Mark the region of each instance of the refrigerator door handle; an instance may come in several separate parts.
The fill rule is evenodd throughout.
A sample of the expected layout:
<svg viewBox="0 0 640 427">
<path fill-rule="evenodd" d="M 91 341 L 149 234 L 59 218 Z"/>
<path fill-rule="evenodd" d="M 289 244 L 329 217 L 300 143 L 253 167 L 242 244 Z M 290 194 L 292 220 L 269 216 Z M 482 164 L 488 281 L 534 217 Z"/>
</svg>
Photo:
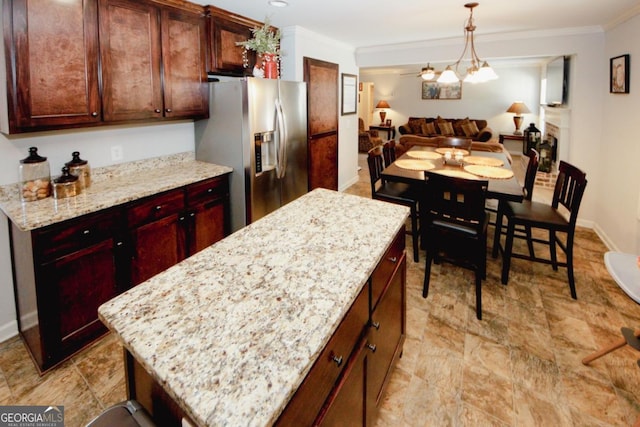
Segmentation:
<svg viewBox="0 0 640 427">
<path fill-rule="evenodd" d="M 285 177 L 287 164 L 287 155 L 286 157 L 288 138 L 286 124 L 286 118 L 280 101 L 278 98 L 275 103 L 276 109 L 276 117 L 278 129 L 278 137 L 277 139 L 278 143 L 276 147 L 277 152 L 276 171 L 277 177 L 281 179 Z"/>
</svg>

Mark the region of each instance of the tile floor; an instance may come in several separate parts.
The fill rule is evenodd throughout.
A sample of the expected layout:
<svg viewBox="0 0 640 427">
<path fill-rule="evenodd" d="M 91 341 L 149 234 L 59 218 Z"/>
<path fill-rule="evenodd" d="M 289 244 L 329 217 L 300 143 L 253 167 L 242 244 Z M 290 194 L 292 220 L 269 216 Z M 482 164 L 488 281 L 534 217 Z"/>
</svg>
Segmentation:
<svg viewBox="0 0 640 427">
<path fill-rule="evenodd" d="M 576 272 L 577 301 L 570 299 L 565 269 L 555 272 L 549 267 L 514 259 L 508 287 L 500 284 L 500 260 L 488 259 L 488 275 L 483 284 L 483 321 L 476 320 L 472 272 L 444 264 L 433 267 L 429 298 L 422 299 L 421 291 L 424 269 L 424 252 L 419 263 L 408 261 L 407 337 L 402 358 L 392 376 L 376 426 L 631 426 L 640 415 L 640 370 L 636 363 L 640 354 L 627 346 L 585 366 L 580 362 L 583 357 L 619 338 L 620 326 L 640 326 L 640 308 L 619 289 L 604 267 L 603 256 L 607 249 L 594 232 L 580 228 L 576 243 Z M 42 377 L 38 375 L 20 339 L 16 337 L 0 344 L 0 405 L 19 404 L 48 404 L 65 405 L 66 426 L 82 426 L 105 408 L 125 398 L 124 376 L 121 346 L 109 335 Z M 360 181 L 346 191 L 368 197 L 370 193 L 366 164 L 361 162 Z M 536 197 L 548 197 L 542 191 Z"/>
</svg>

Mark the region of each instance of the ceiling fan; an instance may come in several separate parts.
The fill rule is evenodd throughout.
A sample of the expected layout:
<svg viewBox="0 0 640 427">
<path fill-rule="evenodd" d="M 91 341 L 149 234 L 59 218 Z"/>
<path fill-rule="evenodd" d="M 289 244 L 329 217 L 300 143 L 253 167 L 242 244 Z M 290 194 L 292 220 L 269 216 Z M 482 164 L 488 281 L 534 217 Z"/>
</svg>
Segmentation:
<svg viewBox="0 0 640 427">
<path fill-rule="evenodd" d="M 430 63 L 428 63 L 426 67 L 423 67 L 419 73 L 415 74 L 414 72 L 401 74 L 402 75 L 414 75 L 414 73 L 417 77 L 421 77 L 424 80 L 431 80 L 441 74 L 441 71 L 436 71 L 432 66 L 431 68 Z"/>
</svg>

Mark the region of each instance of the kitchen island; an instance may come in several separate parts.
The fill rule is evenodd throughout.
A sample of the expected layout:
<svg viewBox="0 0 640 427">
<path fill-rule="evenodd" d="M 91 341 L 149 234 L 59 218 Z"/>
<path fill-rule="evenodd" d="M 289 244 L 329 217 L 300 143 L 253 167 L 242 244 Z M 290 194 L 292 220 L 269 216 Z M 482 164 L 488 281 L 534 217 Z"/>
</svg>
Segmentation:
<svg viewBox="0 0 640 427">
<path fill-rule="evenodd" d="M 119 337 L 131 359 L 145 370 L 191 421 L 200 426 L 235 425 L 265 426 L 275 423 L 325 348 L 352 306 L 364 301 L 368 309 L 377 303 L 369 298 L 370 277 L 397 276 L 399 325 L 404 330 L 406 266 L 404 252 L 404 224 L 409 212 L 404 207 L 318 188 L 99 307 L 100 319 Z M 401 351 L 403 335 L 391 353 L 395 361 Z M 136 388 L 134 375 L 128 369 L 128 391 Z M 366 335 L 366 328 L 361 328 L 358 339 Z M 343 364 L 335 354 L 336 366 Z M 153 414 L 159 408 L 146 408 Z M 393 256 L 386 255 L 395 247 Z"/>
</svg>

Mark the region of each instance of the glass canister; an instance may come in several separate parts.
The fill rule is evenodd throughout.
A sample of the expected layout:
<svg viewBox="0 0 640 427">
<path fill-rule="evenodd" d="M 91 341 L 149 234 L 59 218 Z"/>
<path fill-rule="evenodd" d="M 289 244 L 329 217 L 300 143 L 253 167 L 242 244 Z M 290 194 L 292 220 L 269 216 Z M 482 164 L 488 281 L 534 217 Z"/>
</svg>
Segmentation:
<svg viewBox="0 0 640 427">
<path fill-rule="evenodd" d="M 80 190 L 83 190 L 91 186 L 91 173 L 90 166 L 87 160 L 80 159 L 80 154 L 77 150 L 72 153 L 72 160 L 64 164 L 69 168 L 69 172 L 73 175 L 77 176 L 79 184 Z"/>
<path fill-rule="evenodd" d="M 56 199 L 60 199 L 75 196 L 81 192 L 79 181 L 79 178 L 76 176 L 71 174 L 68 167 L 64 166 L 62 169 L 62 175 L 53 181 L 53 197 Z"/>
<path fill-rule="evenodd" d="M 29 147 L 29 156 L 24 159 L 20 160 L 19 170 L 21 187 L 21 200 L 28 202 L 43 199 L 50 196 L 51 192 L 51 186 L 50 167 L 46 157 L 38 155 L 36 147 Z"/>
</svg>

